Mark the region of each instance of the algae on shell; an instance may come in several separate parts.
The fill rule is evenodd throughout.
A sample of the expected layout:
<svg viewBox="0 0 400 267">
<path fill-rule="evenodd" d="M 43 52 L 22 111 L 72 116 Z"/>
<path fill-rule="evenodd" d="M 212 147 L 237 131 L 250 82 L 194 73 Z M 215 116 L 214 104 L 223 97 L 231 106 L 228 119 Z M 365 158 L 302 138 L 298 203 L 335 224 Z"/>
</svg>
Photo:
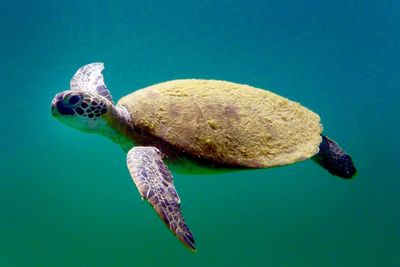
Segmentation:
<svg viewBox="0 0 400 267">
<path fill-rule="evenodd" d="M 224 81 L 210 80 L 187 79 L 170 81 L 154 85 L 134 92 L 122 98 L 118 103 L 126 107 L 131 115 L 132 121 L 135 127 L 143 128 L 153 135 L 161 138 L 181 150 L 196 156 L 202 157 L 223 165 L 236 165 L 246 167 L 269 167 L 288 164 L 307 159 L 316 154 L 321 140 L 322 127 L 318 115 L 299 104 L 269 91 L 249 86 Z"/>
</svg>

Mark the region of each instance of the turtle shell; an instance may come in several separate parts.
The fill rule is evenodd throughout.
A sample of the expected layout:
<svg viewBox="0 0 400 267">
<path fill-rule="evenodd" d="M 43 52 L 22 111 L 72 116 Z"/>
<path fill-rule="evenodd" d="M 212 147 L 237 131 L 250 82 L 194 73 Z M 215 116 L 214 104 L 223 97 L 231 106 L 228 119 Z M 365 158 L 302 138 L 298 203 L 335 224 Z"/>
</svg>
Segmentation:
<svg viewBox="0 0 400 267">
<path fill-rule="evenodd" d="M 118 104 L 126 107 L 131 115 L 133 126 L 143 129 L 147 132 L 168 142 L 181 151 L 224 165 L 257 168 L 284 165 L 307 159 L 316 154 L 319 150 L 322 129 L 319 116 L 313 112 L 299 104 L 266 90 L 256 88 L 251 86 L 216 80 L 185 79 L 169 81 L 151 86 L 134 92 L 120 99 Z"/>
</svg>

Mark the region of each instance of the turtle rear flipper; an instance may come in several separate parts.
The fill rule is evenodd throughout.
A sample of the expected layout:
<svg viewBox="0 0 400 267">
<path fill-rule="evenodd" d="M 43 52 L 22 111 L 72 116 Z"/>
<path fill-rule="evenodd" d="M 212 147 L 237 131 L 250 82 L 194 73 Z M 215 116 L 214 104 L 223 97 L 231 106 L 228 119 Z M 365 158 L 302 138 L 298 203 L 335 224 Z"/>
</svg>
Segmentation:
<svg viewBox="0 0 400 267">
<path fill-rule="evenodd" d="M 348 179 L 354 176 L 356 172 L 356 169 L 353 162 L 351 157 L 334 141 L 325 136 L 322 135 L 322 141 L 319 147 L 319 153 L 314 156 L 313 160 L 332 174 L 338 176 L 342 178 Z"/>
</svg>

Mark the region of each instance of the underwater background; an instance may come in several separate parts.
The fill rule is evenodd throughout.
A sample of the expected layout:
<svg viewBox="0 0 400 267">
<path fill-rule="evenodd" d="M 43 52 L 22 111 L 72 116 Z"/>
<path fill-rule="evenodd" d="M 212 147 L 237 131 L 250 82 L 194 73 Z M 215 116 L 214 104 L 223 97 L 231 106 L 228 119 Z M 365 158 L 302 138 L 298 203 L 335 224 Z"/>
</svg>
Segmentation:
<svg viewBox="0 0 400 267">
<path fill-rule="evenodd" d="M 0 48 L 0 267 L 29 266 L 323 266 L 371 266 L 400 267 L 400 168 L 399 160 L 400 106 L 400 1 L 394 1 L 248 1 L 57 1 L 20 1 L 2 0 L 0 12 L 1 37 Z M 184 214 L 195 237 L 198 253 L 192 253 L 183 247 L 166 228 L 147 203 L 142 202 L 127 170 L 124 152 L 115 144 L 101 136 L 81 133 L 58 122 L 50 114 L 50 103 L 55 93 L 69 88 L 69 80 L 80 66 L 96 61 L 105 62 L 105 81 L 115 100 L 147 85 L 179 78 L 222 79 L 268 89 L 305 105 L 320 114 L 325 132 L 351 154 L 359 173 L 353 180 L 345 180 L 331 175 L 311 160 L 284 167 L 208 176 L 174 175 Z"/>
</svg>

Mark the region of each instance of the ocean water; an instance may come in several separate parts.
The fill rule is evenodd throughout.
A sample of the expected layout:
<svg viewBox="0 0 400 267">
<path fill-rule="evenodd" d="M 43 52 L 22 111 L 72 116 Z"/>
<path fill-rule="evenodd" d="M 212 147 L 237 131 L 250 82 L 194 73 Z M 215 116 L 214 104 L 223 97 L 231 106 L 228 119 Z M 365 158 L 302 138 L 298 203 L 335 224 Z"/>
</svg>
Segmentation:
<svg viewBox="0 0 400 267">
<path fill-rule="evenodd" d="M 400 26 L 398 1 L 288 1 L 121 1 L 18 1 L 2 0 L 0 12 L 0 93 L 1 118 L 0 126 L 0 266 L 257 266 L 322 266 L 326 267 L 365 266 L 400 267 L 400 173 L 399 154 Z M 182 209 L 196 240 L 198 253 L 190 253 L 168 231 L 147 203 L 142 202 L 127 170 L 124 152 L 116 145 L 100 136 L 81 133 L 56 121 L 50 114 L 50 101 L 57 92 L 68 89 L 71 76 L 82 65 L 97 61 L 106 63 L 105 80 L 115 100 L 146 85 L 179 78 L 222 79 L 268 89 L 299 102 L 320 114 L 324 125 L 324 131 L 351 154 L 358 169 L 358 175 L 350 181 L 334 177 L 310 160 L 285 167 L 209 176 L 175 175 L 175 182 L 182 201 Z"/>
</svg>

